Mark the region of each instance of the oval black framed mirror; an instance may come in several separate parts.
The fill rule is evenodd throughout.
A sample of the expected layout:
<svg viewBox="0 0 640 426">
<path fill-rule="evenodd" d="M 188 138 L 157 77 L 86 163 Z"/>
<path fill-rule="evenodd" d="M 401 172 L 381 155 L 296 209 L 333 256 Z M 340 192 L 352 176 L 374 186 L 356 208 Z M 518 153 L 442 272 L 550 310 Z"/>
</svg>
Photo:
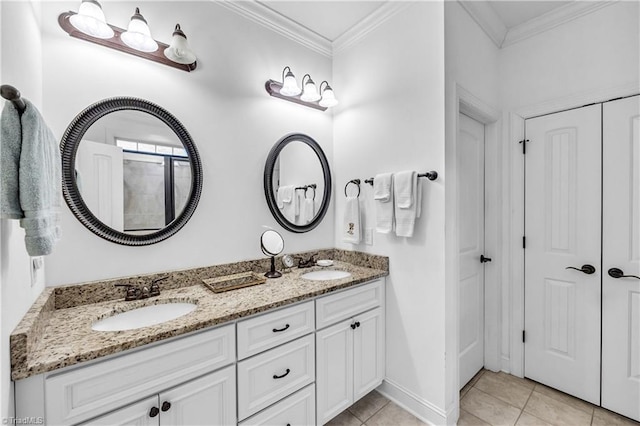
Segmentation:
<svg viewBox="0 0 640 426">
<path fill-rule="evenodd" d="M 117 97 L 102 100 L 88 107 L 76 116 L 65 131 L 61 143 L 63 197 L 75 217 L 94 234 L 109 241 L 123 245 L 140 246 L 158 243 L 178 232 L 189 220 L 197 207 L 202 189 L 202 167 L 199 153 L 189 133 L 179 120 L 162 107 L 143 99 L 128 97 Z"/>
<path fill-rule="evenodd" d="M 317 227 L 324 217 L 329 207 L 332 182 L 330 168 L 326 157 L 321 147 L 314 139 L 307 135 L 299 133 L 291 133 L 278 140 L 269 153 L 266 162 L 264 172 L 264 192 L 270 210 L 277 222 L 286 229 L 292 232 L 299 233 L 307 232 Z"/>
</svg>

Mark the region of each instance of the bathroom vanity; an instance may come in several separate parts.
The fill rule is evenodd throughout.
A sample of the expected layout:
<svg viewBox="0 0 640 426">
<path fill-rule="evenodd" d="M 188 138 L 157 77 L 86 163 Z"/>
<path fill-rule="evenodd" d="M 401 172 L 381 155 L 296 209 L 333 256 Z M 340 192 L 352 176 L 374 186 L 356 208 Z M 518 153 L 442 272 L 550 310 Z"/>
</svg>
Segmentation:
<svg viewBox="0 0 640 426">
<path fill-rule="evenodd" d="M 113 286 L 113 282 L 87 284 L 85 289 L 69 286 L 46 290 L 12 335 L 12 374 L 16 388 L 16 414 L 20 417 L 42 417 L 46 424 L 127 424 L 156 425 L 204 424 L 211 425 L 324 424 L 380 384 L 384 377 L 384 325 L 385 277 L 388 273 L 388 259 L 382 258 L 379 269 L 337 261 L 331 269 L 349 272 L 350 276 L 332 280 L 310 280 L 302 278 L 302 274 L 322 268 L 298 269 L 263 284 L 223 293 L 214 293 L 196 281 L 210 271 L 180 271 L 184 286 L 169 278 L 159 297 L 125 303 L 122 299 L 72 305 L 70 294 L 84 295 L 87 302 Z M 90 326 L 97 320 L 135 307 L 176 302 L 197 303 L 194 312 L 154 326 L 114 332 L 93 331 Z"/>
</svg>

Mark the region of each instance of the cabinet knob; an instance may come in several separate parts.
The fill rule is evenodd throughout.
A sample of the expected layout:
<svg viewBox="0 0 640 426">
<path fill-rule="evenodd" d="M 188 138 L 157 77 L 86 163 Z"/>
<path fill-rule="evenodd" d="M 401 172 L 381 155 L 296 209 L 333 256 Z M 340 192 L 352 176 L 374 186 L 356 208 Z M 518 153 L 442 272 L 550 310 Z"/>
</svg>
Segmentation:
<svg viewBox="0 0 640 426">
<path fill-rule="evenodd" d="M 171 403 L 167 401 L 164 401 L 162 405 L 161 410 L 164 412 L 168 411 L 171 407 Z"/>
<path fill-rule="evenodd" d="M 155 406 L 151 408 L 149 413 L 149 417 L 156 417 L 159 413 L 159 409 Z"/>
<path fill-rule="evenodd" d="M 360 325 L 361 325 L 359 321 L 358 320 L 355 324 L 356 327 L 360 327 Z"/>
</svg>

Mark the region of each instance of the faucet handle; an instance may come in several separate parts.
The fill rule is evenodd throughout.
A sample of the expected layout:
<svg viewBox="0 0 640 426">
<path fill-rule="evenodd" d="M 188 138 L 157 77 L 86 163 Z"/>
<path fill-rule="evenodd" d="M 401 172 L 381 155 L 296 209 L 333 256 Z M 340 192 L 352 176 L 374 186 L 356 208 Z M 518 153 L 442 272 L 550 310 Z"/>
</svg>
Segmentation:
<svg viewBox="0 0 640 426">
<path fill-rule="evenodd" d="M 160 288 L 156 281 L 153 281 L 149 289 L 149 297 L 152 297 L 160 295 Z"/>
<path fill-rule="evenodd" d="M 132 285 L 130 284 L 116 284 L 113 286 L 118 287 L 126 287 L 126 292 L 125 301 L 130 301 L 138 299 L 138 297 L 140 290 Z"/>
</svg>

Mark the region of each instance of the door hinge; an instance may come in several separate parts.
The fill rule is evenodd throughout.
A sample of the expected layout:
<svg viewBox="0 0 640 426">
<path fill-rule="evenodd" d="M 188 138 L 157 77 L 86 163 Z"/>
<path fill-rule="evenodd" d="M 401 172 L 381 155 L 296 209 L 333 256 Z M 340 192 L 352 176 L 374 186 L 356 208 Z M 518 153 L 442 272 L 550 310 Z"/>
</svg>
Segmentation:
<svg viewBox="0 0 640 426">
<path fill-rule="evenodd" d="M 523 236 L 522 239 L 522 248 L 525 249 L 526 247 L 526 236 Z"/>
<path fill-rule="evenodd" d="M 522 144 L 522 152 L 524 156 L 526 153 L 526 143 L 530 141 L 528 139 L 524 139 L 518 142 L 518 143 Z"/>
<path fill-rule="evenodd" d="M 522 341 L 524 344 L 525 340 L 525 330 L 522 330 Z"/>
</svg>

